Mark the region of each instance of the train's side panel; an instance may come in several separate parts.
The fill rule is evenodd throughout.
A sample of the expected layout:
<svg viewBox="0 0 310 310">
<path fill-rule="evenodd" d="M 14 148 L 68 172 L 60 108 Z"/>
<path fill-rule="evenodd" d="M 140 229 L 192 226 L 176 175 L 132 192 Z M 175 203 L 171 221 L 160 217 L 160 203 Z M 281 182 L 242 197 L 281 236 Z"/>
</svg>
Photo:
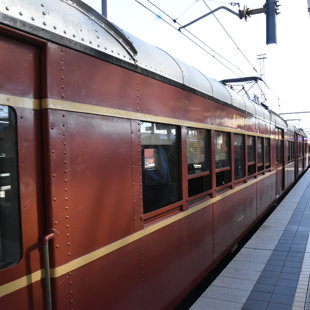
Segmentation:
<svg viewBox="0 0 310 310">
<path fill-rule="evenodd" d="M 71 270 L 69 265 L 67 272 L 53 280 L 52 285 L 54 292 L 54 308 L 62 310 L 75 308 L 82 309 L 115 309 L 119 310 L 126 309 L 145 309 L 142 307 L 143 301 L 143 287 L 142 285 L 144 276 L 143 267 L 143 241 L 139 240 L 107 254 L 91 262 L 76 269 Z"/>
<path fill-rule="evenodd" d="M 52 267 L 55 271 L 52 283 L 55 309 L 66 309 L 75 305 L 83 309 L 90 307 L 97 309 L 105 308 L 109 309 L 140 308 L 139 303 L 141 299 L 141 256 L 139 243 L 133 243 L 111 252 L 107 249 L 96 260 L 90 254 L 91 263 L 79 268 L 63 265 L 81 257 L 134 233 L 139 227 L 135 222 L 140 221 L 139 210 L 135 213 L 137 194 L 134 189 L 138 181 L 135 171 L 137 163 L 133 156 L 137 143 L 136 122 L 128 119 L 99 115 L 89 109 L 90 113 L 77 113 L 79 102 L 116 108 L 124 108 L 136 105 L 136 84 L 134 80 L 135 74 L 128 75 L 128 71 L 112 66 L 118 72 L 112 71 L 111 65 L 77 53 L 49 44 L 47 54 L 47 69 L 48 73 L 47 88 L 48 99 L 72 101 L 64 108 L 70 111 L 62 111 L 55 109 L 48 109 L 44 111 L 48 128 L 49 150 L 48 156 L 50 181 L 49 206 L 51 215 L 50 222 L 53 228 L 57 231 L 51 253 Z M 123 93 L 124 84 L 129 86 L 127 96 Z M 85 291 L 85 285 L 89 288 Z"/>
<path fill-rule="evenodd" d="M 60 233 L 55 236 L 56 247 L 55 252 L 55 265 L 61 265 L 71 260 L 122 238 L 134 232 L 132 177 L 130 120 L 58 111 L 48 111 L 48 122 L 50 126 L 50 174 L 52 178 L 50 193 L 51 201 L 52 225 Z"/>
<path fill-rule="evenodd" d="M 239 190 L 237 193 L 222 199 L 214 204 L 214 255 L 216 260 L 222 257 L 228 249 L 236 243 L 238 238 L 247 231 L 256 218 L 256 183 L 254 183 L 244 189 Z"/>
<path fill-rule="evenodd" d="M 169 225 L 158 231 L 143 238 L 143 270 L 144 288 L 143 309 L 173 309 L 184 295 L 188 293 L 193 287 L 210 268 L 213 262 L 213 239 L 212 234 L 213 228 L 212 217 L 213 209 L 211 204 L 209 206 L 181 220 Z"/>
<path fill-rule="evenodd" d="M 294 183 L 295 179 L 295 166 L 294 162 L 290 162 L 292 163 L 288 163 L 285 167 L 285 185 L 286 187 L 292 185 Z"/>
<path fill-rule="evenodd" d="M 276 175 L 277 174 L 273 173 L 268 176 L 264 178 L 260 178 L 262 179 L 257 183 L 257 191 L 256 195 L 257 199 L 257 214 L 258 218 L 260 216 L 268 209 L 275 199 L 275 189 Z"/>
<path fill-rule="evenodd" d="M 47 66 L 47 82 L 48 86 L 46 96 L 46 98 L 50 98 L 62 100 L 67 100 L 72 102 L 88 104 L 132 111 L 137 112 L 139 104 L 139 75 L 120 67 L 75 51 L 49 42 L 47 50 L 48 63 Z M 95 113 L 90 108 L 90 113 Z M 75 109 L 72 106 L 67 108 Z"/>
<path fill-rule="evenodd" d="M 274 200 L 276 195 L 275 140 L 271 140 L 271 172 L 267 170 L 247 181 L 231 185 L 220 193 L 213 192 L 209 198 L 188 206 L 185 192 L 174 212 L 146 221 L 143 212 L 140 127 L 139 117 L 156 122 L 177 120 L 177 124 L 196 122 L 206 127 L 219 126 L 239 133 L 239 129 L 261 134 L 270 135 L 270 129 L 267 124 L 233 109 L 187 92 L 178 88 L 78 52 L 49 43 L 43 55 L 38 47 L 1 37 L 0 44 L 0 71 L 7 73 L 0 75 L 0 98 L 7 104 L 18 97 L 29 99 L 33 106 L 26 100 L 27 110 L 20 104 L 16 111 L 18 119 L 18 145 L 23 254 L 21 261 L 16 266 L 0 271 L 0 283 L 5 285 L 15 280 L 12 290 L 1 297 L 1 308 L 18 308 L 18 304 L 23 304 L 25 309 L 43 309 L 42 259 L 40 238 L 45 234 L 54 231 L 54 238 L 50 243 L 50 250 L 53 304 L 55 309 L 172 309 L 249 229 L 259 216 L 263 214 Z M 181 186 L 187 183 L 186 162 L 183 158 Z M 44 99 L 41 110 L 41 86 Z M 41 60 L 44 65 L 44 71 L 40 67 Z M 15 283 L 22 283 L 19 289 Z"/>
<path fill-rule="evenodd" d="M 109 245 L 141 230 L 139 225 L 142 205 L 141 186 L 141 177 L 138 173 L 141 162 L 137 149 L 139 149 L 139 129 L 136 121 L 110 116 L 77 113 L 78 106 L 75 102 L 81 102 L 99 106 L 125 109 L 135 112 L 139 111 L 169 117 L 175 116 L 173 108 L 181 102 L 181 95 L 185 93 L 160 82 L 145 78 L 137 84 L 136 74 L 75 52 L 50 44 L 47 53 L 47 99 L 64 100 L 71 102 L 65 108 L 73 112 L 47 108 L 44 112 L 48 129 L 48 155 L 50 182 L 50 201 L 51 225 L 57 232 L 53 242 L 52 259 L 52 268 L 56 271 L 52 282 L 56 309 L 62 309 L 75 304 L 85 308 L 91 304 L 96 309 L 103 307 L 112 309 L 141 308 L 140 301 L 145 309 L 154 309 L 176 305 L 182 296 L 192 288 L 192 278 L 198 280 L 211 267 L 213 260 L 213 238 L 212 207 L 205 208 L 199 214 L 190 216 L 140 237 L 134 242 L 125 241 L 122 247 L 109 251 Z M 99 249 L 103 249 L 98 259 L 78 268 L 71 266 L 70 261 L 84 256 L 92 258 L 91 253 Z M 83 290 L 84 286 L 92 287 L 93 300 L 89 302 L 89 293 Z M 162 290 L 162 294 L 154 294 L 154 290 Z M 143 92 L 146 88 L 147 97 L 143 97 Z"/>
<path fill-rule="evenodd" d="M 44 211 L 43 198 L 41 148 L 41 135 L 39 102 L 40 94 L 40 51 L 37 47 L 0 35 L 0 104 L 13 105 L 17 119 L 18 160 L 20 201 L 22 257 L 17 264 L 0 271 L 0 282 L 1 288 L 0 309 L 19 309 L 22 305 L 23 309 L 44 309 L 43 302 L 42 283 L 38 280 L 42 278 L 42 261 L 41 250 L 42 244 L 40 238 L 44 233 L 43 209 Z M 11 225 L 19 226 L 18 222 Z M 5 165 L 2 169 L 6 169 Z"/>
</svg>

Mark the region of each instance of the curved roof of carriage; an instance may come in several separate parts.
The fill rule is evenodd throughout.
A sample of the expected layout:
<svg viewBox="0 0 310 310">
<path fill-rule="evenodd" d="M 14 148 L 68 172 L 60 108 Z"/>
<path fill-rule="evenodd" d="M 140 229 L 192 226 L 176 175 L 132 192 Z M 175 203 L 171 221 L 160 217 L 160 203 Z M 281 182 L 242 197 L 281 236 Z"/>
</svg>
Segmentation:
<svg viewBox="0 0 310 310">
<path fill-rule="evenodd" d="M 278 127 L 287 128 L 286 122 L 276 114 L 272 114 L 263 107 L 241 97 L 234 91 L 204 74 L 197 69 L 184 63 L 161 49 L 151 45 L 126 32 L 122 31 L 97 12 L 79 0 L 1 0 L 0 5 L 0 22 L 14 27 L 24 31 L 34 33 L 39 36 L 61 44 L 68 45 L 77 49 L 81 47 L 92 55 L 96 52 L 102 53 L 123 64 L 127 64 L 152 72 L 156 75 L 193 89 L 228 105 L 233 106 L 268 122 L 275 123 Z"/>
</svg>

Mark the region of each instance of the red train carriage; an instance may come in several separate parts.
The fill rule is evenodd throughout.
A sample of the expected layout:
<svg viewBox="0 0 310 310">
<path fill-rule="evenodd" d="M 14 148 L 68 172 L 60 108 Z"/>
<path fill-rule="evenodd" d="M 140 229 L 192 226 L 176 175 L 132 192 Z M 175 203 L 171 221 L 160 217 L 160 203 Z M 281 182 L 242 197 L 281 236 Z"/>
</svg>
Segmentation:
<svg viewBox="0 0 310 310">
<path fill-rule="evenodd" d="M 162 51 L 120 31 L 97 13 L 79 1 L 60 1 L 11 0 L 0 4 L 0 223 L 0 309 L 172 309 L 236 244 L 241 238 L 308 167 L 309 147 L 304 132 L 288 126 L 280 117 L 258 105 L 239 97 L 234 92 Z"/>
</svg>

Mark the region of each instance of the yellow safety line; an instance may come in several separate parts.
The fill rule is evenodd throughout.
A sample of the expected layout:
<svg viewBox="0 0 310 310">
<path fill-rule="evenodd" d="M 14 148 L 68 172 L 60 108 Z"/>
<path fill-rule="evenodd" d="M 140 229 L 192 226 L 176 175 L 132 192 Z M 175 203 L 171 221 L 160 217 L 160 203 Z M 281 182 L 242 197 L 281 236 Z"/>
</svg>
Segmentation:
<svg viewBox="0 0 310 310">
<path fill-rule="evenodd" d="M 192 207 L 187 210 L 170 217 L 159 222 L 113 243 L 71 261 L 61 266 L 51 269 L 51 278 L 57 278 L 69 272 L 79 268 L 129 244 L 150 234 L 166 226 L 192 214 L 233 194 L 245 188 L 254 184 L 259 181 L 276 173 L 276 170 L 268 173 L 241 185 L 218 196 L 209 199 L 196 206 Z M 30 284 L 40 280 L 44 277 L 44 272 L 40 270 L 16 280 L 3 285 L 0 288 L 0 297 L 13 292 Z"/>
</svg>

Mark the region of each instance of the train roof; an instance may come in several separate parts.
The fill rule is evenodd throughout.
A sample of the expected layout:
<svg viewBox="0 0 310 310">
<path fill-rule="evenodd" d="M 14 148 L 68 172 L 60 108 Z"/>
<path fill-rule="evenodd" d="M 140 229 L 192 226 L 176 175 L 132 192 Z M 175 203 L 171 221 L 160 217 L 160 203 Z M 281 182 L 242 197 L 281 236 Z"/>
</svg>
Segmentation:
<svg viewBox="0 0 310 310">
<path fill-rule="evenodd" d="M 230 88 L 204 74 L 197 69 L 182 62 L 161 49 L 153 46 L 128 33 L 121 30 L 101 15 L 80 0 L 55 0 L 51 1 L 45 0 L 2 0 L 0 4 L 0 22 L 18 29 L 95 56 L 140 72 L 150 73 L 153 77 L 166 80 L 171 83 L 191 89 L 200 94 L 212 98 L 221 103 L 232 106 L 267 122 L 272 123 L 281 128 L 287 128 L 287 124 L 280 116 L 253 102 L 240 96 Z"/>
</svg>

